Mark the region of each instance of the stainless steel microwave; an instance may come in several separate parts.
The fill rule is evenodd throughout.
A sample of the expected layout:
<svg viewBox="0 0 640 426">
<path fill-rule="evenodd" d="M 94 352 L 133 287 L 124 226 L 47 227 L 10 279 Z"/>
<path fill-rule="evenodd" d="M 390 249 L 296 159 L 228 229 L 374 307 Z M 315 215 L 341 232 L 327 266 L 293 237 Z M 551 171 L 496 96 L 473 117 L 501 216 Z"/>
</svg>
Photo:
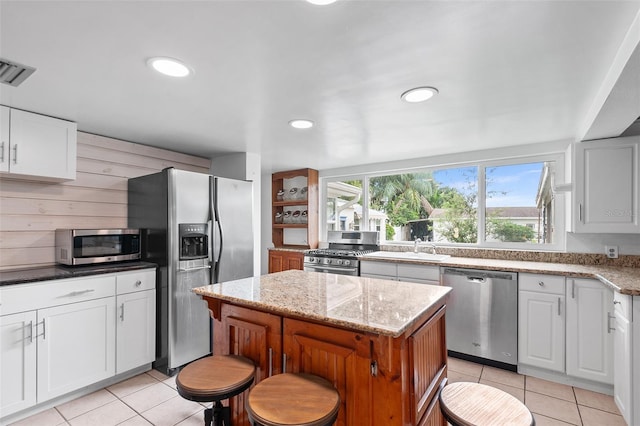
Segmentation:
<svg viewBox="0 0 640 426">
<path fill-rule="evenodd" d="M 55 255 L 57 263 L 67 265 L 81 265 L 141 259 L 140 229 L 57 229 L 55 233 Z"/>
</svg>

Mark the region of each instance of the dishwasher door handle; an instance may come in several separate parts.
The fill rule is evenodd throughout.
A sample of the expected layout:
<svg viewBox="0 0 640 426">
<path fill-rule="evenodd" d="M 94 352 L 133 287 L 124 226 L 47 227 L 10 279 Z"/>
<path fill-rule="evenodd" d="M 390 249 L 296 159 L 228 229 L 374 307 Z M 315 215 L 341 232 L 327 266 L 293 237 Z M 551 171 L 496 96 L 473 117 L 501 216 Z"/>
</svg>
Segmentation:
<svg viewBox="0 0 640 426">
<path fill-rule="evenodd" d="M 481 277 L 467 276 L 467 280 L 471 282 L 478 283 L 485 283 L 486 281 L 487 280 L 483 277 Z"/>
</svg>

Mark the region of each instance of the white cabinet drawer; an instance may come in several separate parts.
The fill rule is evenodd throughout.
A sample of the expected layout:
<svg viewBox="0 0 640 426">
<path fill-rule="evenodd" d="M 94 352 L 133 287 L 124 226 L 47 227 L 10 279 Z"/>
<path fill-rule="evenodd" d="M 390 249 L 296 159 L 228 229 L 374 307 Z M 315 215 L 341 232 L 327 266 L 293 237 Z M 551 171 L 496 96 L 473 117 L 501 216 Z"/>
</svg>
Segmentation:
<svg viewBox="0 0 640 426">
<path fill-rule="evenodd" d="M 382 275 L 395 278 L 397 277 L 397 264 L 389 262 L 365 261 L 361 261 L 360 266 L 360 271 L 361 275 L 363 274 L 376 275 Z"/>
<path fill-rule="evenodd" d="M 98 275 L 88 278 L 82 278 L 63 280 L 52 280 L 34 283 L 21 284 L 4 287 L 0 290 L 0 297 L 2 303 L 0 315 L 3 315 L 48 307 L 96 299 L 104 297 L 115 296 L 116 279 L 114 275 Z"/>
<path fill-rule="evenodd" d="M 402 281 L 404 278 L 424 280 L 433 281 L 440 281 L 440 268 L 437 266 L 415 265 L 402 264 L 398 264 L 397 269 L 398 279 Z"/>
<path fill-rule="evenodd" d="M 116 278 L 116 290 L 117 294 L 123 294 L 146 290 L 155 289 L 156 285 L 155 278 L 155 269 L 144 270 L 124 273 L 119 273 Z"/>
<path fill-rule="evenodd" d="M 539 292 L 564 295 L 565 291 L 565 277 L 539 274 L 519 273 L 518 280 L 519 290 Z"/>
<path fill-rule="evenodd" d="M 624 318 L 631 322 L 633 319 L 631 318 L 632 312 L 632 297 L 628 295 L 624 295 L 616 292 L 615 291 L 613 297 L 614 309 L 615 313 L 618 313 Z"/>
</svg>

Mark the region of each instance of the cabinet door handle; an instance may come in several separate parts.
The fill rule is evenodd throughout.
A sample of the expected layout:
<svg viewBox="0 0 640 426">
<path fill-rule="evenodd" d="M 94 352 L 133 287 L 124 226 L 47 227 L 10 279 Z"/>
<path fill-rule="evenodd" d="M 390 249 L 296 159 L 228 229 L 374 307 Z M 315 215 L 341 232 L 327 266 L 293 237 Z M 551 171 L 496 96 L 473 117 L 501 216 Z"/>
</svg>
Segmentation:
<svg viewBox="0 0 640 426">
<path fill-rule="evenodd" d="M 582 203 L 579 203 L 579 221 L 581 222 L 583 221 L 582 216 Z"/>
<path fill-rule="evenodd" d="M 94 289 L 86 289 L 88 290 L 76 291 L 72 291 L 72 292 L 67 294 L 67 296 L 69 296 L 73 297 L 82 295 L 93 292 L 96 290 Z"/>
<path fill-rule="evenodd" d="M 121 311 L 120 318 L 123 323 L 124 320 L 124 316 L 125 306 L 123 302 L 121 305 Z"/>
<path fill-rule="evenodd" d="M 14 144 L 13 149 L 14 149 L 14 153 L 13 158 L 14 164 L 17 164 L 17 149 L 18 145 L 16 144 Z"/>
<path fill-rule="evenodd" d="M 571 295 L 572 299 L 575 299 L 575 280 L 572 280 Z"/>
<path fill-rule="evenodd" d="M 558 297 L 558 316 L 561 316 L 561 297 Z"/>
<path fill-rule="evenodd" d="M 615 321 L 615 315 L 611 315 L 611 314 L 609 311 L 607 314 L 607 331 L 609 335 L 611 332 L 616 330 L 616 328 L 615 327 L 611 327 L 611 319 L 614 319 Z"/>
<path fill-rule="evenodd" d="M 29 328 L 29 332 L 30 332 L 28 337 L 29 341 L 29 343 L 33 343 L 33 321 L 30 321 L 28 328 Z"/>
<path fill-rule="evenodd" d="M 268 377 L 271 377 L 273 374 L 273 349 L 270 347 L 268 350 L 268 361 L 269 365 L 268 370 Z"/>
<path fill-rule="evenodd" d="M 287 358 L 286 353 L 283 353 L 283 362 L 282 373 L 286 373 L 286 368 Z"/>
<path fill-rule="evenodd" d="M 614 300 L 613 303 L 614 305 L 619 304 L 621 304 L 621 302 L 617 300 Z"/>
<path fill-rule="evenodd" d="M 45 318 L 43 318 L 42 323 L 42 334 L 35 336 L 37 337 L 42 336 L 42 339 L 45 340 L 46 340 L 46 327 Z M 37 325 L 36 326 L 37 328 Z"/>
<path fill-rule="evenodd" d="M 5 157 L 4 153 L 5 143 L 3 140 L 2 143 L 0 145 L 0 162 L 4 162 Z"/>
</svg>

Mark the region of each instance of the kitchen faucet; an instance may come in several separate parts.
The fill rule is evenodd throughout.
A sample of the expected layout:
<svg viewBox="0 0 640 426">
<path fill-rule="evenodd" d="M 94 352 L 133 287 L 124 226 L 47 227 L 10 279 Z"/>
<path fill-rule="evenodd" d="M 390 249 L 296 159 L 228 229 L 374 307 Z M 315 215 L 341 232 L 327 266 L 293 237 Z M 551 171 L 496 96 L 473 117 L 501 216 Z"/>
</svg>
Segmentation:
<svg viewBox="0 0 640 426">
<path fill-rule="evenodd" d="M 438 254 L 436 252 L 436 246 L 435 244 L 432 244 L 430 245 L 432 253 L 434 255 Z"/>
<path fill-rule="evenodd" d="M 414 241 L 414 253 L 418 253 L 418 244 L 423 241 L 419 238 L 416 238 Z"/>
</svg>

